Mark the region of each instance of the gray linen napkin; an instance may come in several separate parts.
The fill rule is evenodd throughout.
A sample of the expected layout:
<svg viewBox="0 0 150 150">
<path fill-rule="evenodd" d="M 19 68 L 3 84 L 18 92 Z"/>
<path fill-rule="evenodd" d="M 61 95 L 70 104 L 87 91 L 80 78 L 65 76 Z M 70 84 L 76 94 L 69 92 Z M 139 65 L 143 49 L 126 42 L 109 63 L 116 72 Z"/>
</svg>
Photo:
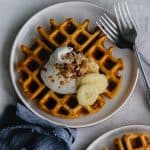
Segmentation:
<svg viewBox="0 0 150 150">
<path fill-rule="evenodd" d="M 0 150 L 71 150 L 71 146 L 74 141 L 75 141 L 76 133 L 76 129 L 72 129 L 65 127 L 56 126 L 52 124 L 45 120 L 43 120 L 34 114 L 25 107 L 19 103 L 15 106 L 9 106 L 6 110 L 1 119 L 0 126 Z"/>
</svg>

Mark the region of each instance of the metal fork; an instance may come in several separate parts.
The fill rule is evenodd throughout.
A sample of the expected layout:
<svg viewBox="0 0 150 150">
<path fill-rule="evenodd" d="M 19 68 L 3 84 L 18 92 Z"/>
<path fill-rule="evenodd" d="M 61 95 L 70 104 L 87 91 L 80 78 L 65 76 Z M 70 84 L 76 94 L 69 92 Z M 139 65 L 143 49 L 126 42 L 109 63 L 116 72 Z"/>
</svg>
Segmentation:
<svg viewBox="0 0 150 150">
<path fill-rule="evenodd" d="M 133 19 L 130 14 L 127 4 L 125 0 L 122 0 L 122 1 L 116 4 L 114 4 L 115 14 L 116 14 L 117 22 L 118 24 L 116 25 L 106 14 L 99 19 L 96 23 L 112 42 L 114 42 L 118 47 L 123 48 L 127 47 L 127 45 L 132 49 L 135 54 L 138 64 L 139 67 L 143 76 L 144 83 L 146 90 L 146 96 L 148 104 L 150 105 L 150 85 L 148 79 L 144 70 L 141 58 L 149 65 L 149 63 L 145 58 L 143 55 L 140 55 L 140 53 L 135 43 L 135 40 L 137 36 L 136 27 L 136 25 Z M 141 57 L 139 56 L 143 56 Z"/>
<path fill-rule="evenodd" d="M 96 21 L 96 23 L 99 27 L 106 35 L 109 39 L 111 41 L 120 48 L 131 48 L 132 52 L 133 51 L 132 49 L 132 45 L 128 44 L 130 43 L 126 41 L 119 42 L 122 40 L 123 40 L 119 31 L 119 29 L 115 22 L 107 15 L 105 13 L 103 16 L 99 17 L 98 21 Z M 146 57 L 140 52 L 139 53 L 143 61 L 146 65 L 150 67 L 150 63 Z"/>
</svg>

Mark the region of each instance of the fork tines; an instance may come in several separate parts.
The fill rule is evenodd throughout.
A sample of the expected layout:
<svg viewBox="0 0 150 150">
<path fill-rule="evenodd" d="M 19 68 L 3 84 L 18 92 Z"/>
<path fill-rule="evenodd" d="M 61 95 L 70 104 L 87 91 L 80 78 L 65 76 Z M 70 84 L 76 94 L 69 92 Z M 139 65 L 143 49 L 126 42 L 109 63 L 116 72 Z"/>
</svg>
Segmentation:
<svg viewBox="0 0 150 150">
<path fill-rule="evenodd" d="M 114 8 L 118 24 L 119 29 L 122 30 L 126 29 L 127 28 L 136 28 L 136 25 L 134 20 L 131 16 L 127 3 L 125 0 L 122 0 L 121 2 L 114 4 Z"/>
<path fill-rule="evenodd" d="M 118 31 L 117 26 L 112 20 L 112 19 L 109 18 L 107 14 L 104 14 L 104 15 L 98 18 L 98 22 L 97 20 L 96 23 L 100 29 L 104 32 L 109 39 L 114 42 L 118 39 L 118 33 L 117 29 Z"/>
</svg>

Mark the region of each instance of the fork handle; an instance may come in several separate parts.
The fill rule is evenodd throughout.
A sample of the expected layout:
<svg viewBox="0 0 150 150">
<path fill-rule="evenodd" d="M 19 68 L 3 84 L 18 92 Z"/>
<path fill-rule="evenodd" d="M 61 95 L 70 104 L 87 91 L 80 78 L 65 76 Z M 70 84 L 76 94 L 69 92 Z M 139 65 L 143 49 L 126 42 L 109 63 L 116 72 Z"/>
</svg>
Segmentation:
<svg viewBox="0 0 150 150">
<path fill-rule="evenodd" d="M 144 84 L 146 89 L 146 96 L 148 99 L 149 104 L 150 102 L 150 85 L 148 79 L 148 77 L 147 77 L 145 72 L 144 69 L 140 55 L 138 50 L 135 44 L 134 43 L 133 49 L 135 53 L 139 68 L 142 74 L 144 80 Z"/>
<path fill-rule="evenodd" d="M 150 63 L 146 57 L 140 52 L 139 53 L 143 61 L 146 65 L 150 67 Z"/>
</svg>

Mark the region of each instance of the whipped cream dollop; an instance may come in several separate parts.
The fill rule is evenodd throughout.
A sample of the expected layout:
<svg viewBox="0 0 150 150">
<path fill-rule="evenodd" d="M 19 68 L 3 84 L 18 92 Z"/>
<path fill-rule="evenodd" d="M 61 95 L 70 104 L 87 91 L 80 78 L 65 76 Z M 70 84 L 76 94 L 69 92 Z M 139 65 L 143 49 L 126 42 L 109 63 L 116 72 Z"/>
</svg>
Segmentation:
<svg viewBox="0 0 150 150">
<path fill-rule="evenodd" d="M 69 53 L 72 52 L 73 48 L 69 47 L 59 47 L 52 53 L 47 63 L 46 63 L 41 71 L 41 77 L 46 86 L 55 92 L 62 94 L 67 94 L 76 93 L 76 79 L 68 79 L 66 83 L 66 78 L 63 76 L 59 75 L 60 71 L 56 66 L 56 64 L 59 65 L 67 63 L 69 63 L 70 59 L 65 58 L 64 56 Z"/>
<path fill-rule="evenodd" d="M 73 48 L 69 47 L 59 47 L 52 53 L 48 61 L 43 67 L 41 71 L 41 77 L 46 86 L 55 92 L 62 94 L 69 94 L 76 93 L 77 91 L 78 85 L 77 80 L 82 76 L 88 73 L 97 72 L 99 72 L 99 67 L 95 62 L 94 60 L 90 59 L 85 57 L 83 53 L 73 50 Z"/>
</svg>

